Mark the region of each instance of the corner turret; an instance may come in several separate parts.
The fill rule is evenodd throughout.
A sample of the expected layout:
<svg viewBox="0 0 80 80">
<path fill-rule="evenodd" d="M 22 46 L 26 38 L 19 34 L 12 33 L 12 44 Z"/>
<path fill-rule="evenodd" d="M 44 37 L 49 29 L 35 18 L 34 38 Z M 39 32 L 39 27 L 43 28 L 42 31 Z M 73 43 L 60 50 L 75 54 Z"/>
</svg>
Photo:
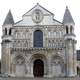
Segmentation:
<svg viewBox="0 0 80 80">
<path fill-rule="evenodd" d="M 74 39 L 75 38 L 74 29 L 75 23 L 68 8 L 67 6 L 64 14 L 63 21 L 63 22 L 65 29 L 65 38 L 70 38 Z"/>
<path fill-rule="evenodd" d="M 13 17 L 10 10 L 9 11 L 3 24 L 2 29 L 3 34 L 2 37 L 2 45 L 1 43 L 2 47 L 2 58 L 1 56 L 2 60 L 1 58 L 1 63 L 5 63 L 1 65 L 1 73 L 4 74 L 10 74 L 10 66 L 7 65 L 10 65 L 11 61 L 10 63 L 11 60 L 9 60 L 11 56 L 11 52 L 12 42 L 12 29 L 14 22 Z M 3 57 L 3 55 L 4 55 L 4 56 Z M 5 73 L 5 71 L 6 71 L 6 72 Z"/>
<path fill-rule="evenodd" d="M 75 24 L 70 12 L 67 6 L 65 12 L 63 19 L 63 23 L 65 30 L 64 41 L 65 39 L 65 51 L 66 61 L 65 59 L 66 63 L 66 76 L 76 76 L 77 75 L 76 66 L 76 42 L 75 38 L 74 29 Z"/>
<path fill-rule="evenodd" d="M 12 27 L 14 23 L 13 17 L 11 11 L 9 9 L 9 11 L 2 26 L 3 35 L 2 36 L 3 41 L 4 40 L 8 38 L 9 40 L 9 38 L 12 34 Z"/>
</svg>

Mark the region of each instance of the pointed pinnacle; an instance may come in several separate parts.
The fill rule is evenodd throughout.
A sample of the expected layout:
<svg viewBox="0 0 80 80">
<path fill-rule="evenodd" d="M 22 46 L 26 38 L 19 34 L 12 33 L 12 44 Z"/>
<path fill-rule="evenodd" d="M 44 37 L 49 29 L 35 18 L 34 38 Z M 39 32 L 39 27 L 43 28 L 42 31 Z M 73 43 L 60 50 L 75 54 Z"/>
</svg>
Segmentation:
<svg viewBox="0 0 80 80">
<path fill-rule="evenodd" d="M 39 5 L 39 3 L 36 4 Z"/>
<path fill-rule="evenodd" d="M 3 24 L 4 25 L 10 24 L 14 24 L 13 16 L 12 15 L 11 11 L 10 9 L 7 15 Z"/>
</svg>

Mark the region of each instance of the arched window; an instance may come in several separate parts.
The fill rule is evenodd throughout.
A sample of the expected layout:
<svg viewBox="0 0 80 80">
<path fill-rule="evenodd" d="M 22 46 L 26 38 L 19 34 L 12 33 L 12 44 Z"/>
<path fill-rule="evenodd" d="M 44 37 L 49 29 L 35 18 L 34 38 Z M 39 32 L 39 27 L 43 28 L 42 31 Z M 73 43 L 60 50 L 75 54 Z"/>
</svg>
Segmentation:
<svg viewBox="0 0 80 80">
<path fill-rule="evenodd" d="M 7 35 L 7 28 L 5 28 L 5 35 Z"/>
<path fill-rule="evenodd" d="M 72 33 L 72 31 L 73 27 L 71 25 L 70 27 L 70 33 Z"/>
<path fill-rule="evenodd" d="M 11 35 L 11 31 L 12 31 L 10 27 L 9 31 L 9 35 Z"/>
<path fill-rule="evenodd" d="M 34 38 L 33 36 L 34 40 L 34 47 L 43 47 L 43 32 L 40 30 L 36 30 L 34 33 Z"/>
<path fill-rule="evenodd" d="M 66 26 L 66 34 L 68 34 L 68 26 Z"/>
</svg>

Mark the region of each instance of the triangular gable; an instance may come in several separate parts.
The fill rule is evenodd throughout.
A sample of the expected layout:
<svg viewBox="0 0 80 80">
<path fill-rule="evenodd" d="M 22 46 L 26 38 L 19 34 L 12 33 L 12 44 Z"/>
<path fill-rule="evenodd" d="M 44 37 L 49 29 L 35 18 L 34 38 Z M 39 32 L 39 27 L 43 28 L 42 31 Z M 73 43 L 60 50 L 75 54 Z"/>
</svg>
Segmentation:
<svg viewBox="0 0 80 80">
<path fill-rule="evenodd" d="M 44 15 L 43 20 L 39 23 L 38 24 L 39 25 L 62 25 L 62 23 L 58 21 L 53 18 L 54 16 L 54 14 L 50 12 L 38 4 L 35 6 L 25 14 L 23 15 L 23 19 L 20 21 L 14 24 L 16 25 L 13 26 L 32 26 L 37 25 L 37 24 L 37 23 L 33 21 L 32 16 L 33 11 L 35 11 L 35 9 L 38 9 L 42 11 Z M 47 15 L 49 16 L 46 16 Z"/>
<path fill-rule="evenodd" d="M 53 15 L 55 15 L 40 5 L 39 4 L 38 2 L 37 5 L 36 5 L 26 13 L 22 16 L 24 16 L 31 15 L 34 10 L 36 9 L 40 9 L 43 13 L 44 14 Z"/>
</svg>

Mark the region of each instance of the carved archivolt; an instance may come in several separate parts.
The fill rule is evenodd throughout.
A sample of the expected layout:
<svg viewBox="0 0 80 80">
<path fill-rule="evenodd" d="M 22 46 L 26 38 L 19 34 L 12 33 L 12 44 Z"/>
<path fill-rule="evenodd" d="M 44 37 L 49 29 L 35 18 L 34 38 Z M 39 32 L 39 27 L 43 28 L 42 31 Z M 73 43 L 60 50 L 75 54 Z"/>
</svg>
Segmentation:
<svg viewBox="0 0 80 80">
<path fill-rule="evenodd" d="M 20 65 L 24 64 L 25 62 L 25 60 L 23 56 L 21 55 L 17 55 L 14 59 L 14 63 Z"/>
<path fill-rule="evenodd" d="M 56 67 L 60 68 L 62 74 L 63 73 L 65 72 L 65 68 L 64 61 L 62 57 L 58 55 L 53 55 L 52 58 L 51 63 L 52 67 L 56 66 Z M 56 70 L 57 70 L 57 69 L 56 68 Z"/>
<path fill-rule="evenodd" d="M 48 61 L 46 60 L 46 56 L 42 54 L 35 54 L 31 56 L 30 61 L 31 62 L 32 62 L 37 59 L 40 59 L 44 61 Z"/>
<path fill-rule="evenodd" d="M 45 55 L 41 54 L 33 54 L 29 60 L 30 62 L 29 61 L 30 70 L 33 70 L 34 61 L 38 59 L 41 59 L 43 61 L 44 65 L 44 74 L 47 74 L 48 70 L 48 65 L 47 67 L 48 63 L 48 62 Z"/>
<path fill-rule="evenodd" d="M 64 62 L 63 58 L 61 56 L 57 55 L 53 55 L 51 59 L 52 63 L 53 64 L 58 65 L 58 64 L 62 65 Z"/>
</svg>

